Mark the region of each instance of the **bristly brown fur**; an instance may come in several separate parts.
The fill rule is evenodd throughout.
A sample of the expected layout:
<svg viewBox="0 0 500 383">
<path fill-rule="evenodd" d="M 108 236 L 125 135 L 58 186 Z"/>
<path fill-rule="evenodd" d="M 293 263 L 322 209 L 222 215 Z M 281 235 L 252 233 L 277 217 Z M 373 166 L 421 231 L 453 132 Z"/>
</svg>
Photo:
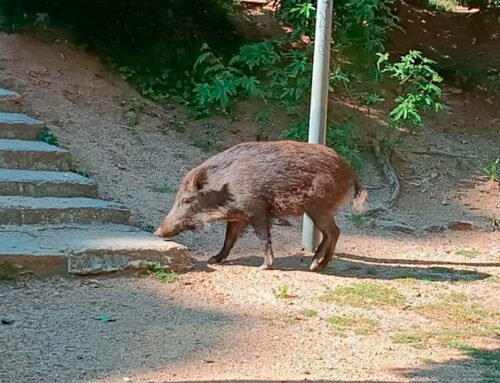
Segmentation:
<svg viewBox="0 0 500 383">
<path fill-rule="evenodd" d="M 349 191 L 354 187 L 354 202 L 353 207 L 356 212 L 362 211 L 368 193 L 361 185 L 351 166 L 334 151 L 322 145 L 285 141 L 275 142 L 248 142 L 237 145 L 212 157 L 188 173 L 183 179 L 172 210 L 156 232 L 160 235 L 167 236 L 202 225 L 211 220 L 220 219 L 240 224 L 228 225 L 228 236 L 226 242 L 239 233 L 248 224 L 252 225 L 258 234 L 266 236 L 273 221 L 300 216 L 306 212 L 313 220 L 324 223 L 323 234 L 332 232 L 331 238 L 339 235 L 333 219 L 334 212 L 348 199 Z M 319 258 L 327 258 L 332 247 L 330 243 L 321 250 L 326 253 Z M 194 201 L 187 207 L 182 201 Z"/>
</svg>

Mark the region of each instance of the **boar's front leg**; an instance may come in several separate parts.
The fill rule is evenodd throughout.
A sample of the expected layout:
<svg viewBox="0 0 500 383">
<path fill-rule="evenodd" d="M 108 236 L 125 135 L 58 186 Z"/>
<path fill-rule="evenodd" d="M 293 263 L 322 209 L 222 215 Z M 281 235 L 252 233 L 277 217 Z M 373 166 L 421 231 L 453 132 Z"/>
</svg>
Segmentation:
<svg viewBox="0 0 500 383">
<path fill-rule="evenodd" d="M 250 222 L 258 238 L 265 243 L 265 252 L 264 261 L 260 268 L 261 270 L 272 269 L 273 260 L 274 256 L 271 243 L 270 220 L 266 218 L 260 218 L 262 219 L 257 219 Z"/>
<path fill-rule="evenodd" d="M 247 222 L 242 220 L 243 221 L 228 221 L 227 224 L 225 239 L 223 247 L 219 253 L 215 256 L 211 257 L 208 261 L 209 264 L 220 263 L 227 258 L 236 241 L 247 225 Z"/>
</svg>

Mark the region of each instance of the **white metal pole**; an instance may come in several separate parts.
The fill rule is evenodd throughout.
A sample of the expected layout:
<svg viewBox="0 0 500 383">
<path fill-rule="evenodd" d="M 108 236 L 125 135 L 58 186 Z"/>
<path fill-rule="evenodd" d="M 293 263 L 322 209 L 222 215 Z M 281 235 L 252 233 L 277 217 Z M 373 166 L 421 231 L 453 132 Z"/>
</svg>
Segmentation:
<svg viewBox="0 0 500 383">
<path fill-rule="evenodd" d="M 328 93 L 331 43 L 333 0 L 317 0 L 317 6 L 314 50 L 312 84 L 310 107 L 309 134 L 308 141 L 311 143 L 325 144 L 326 138 L 327 115 Z M 314 252 L 319 242 L 320 233 L 308 216 L 304 214 L 303 225 L 303 234 L 302 243 L 305 251 Z"/>
</svg>

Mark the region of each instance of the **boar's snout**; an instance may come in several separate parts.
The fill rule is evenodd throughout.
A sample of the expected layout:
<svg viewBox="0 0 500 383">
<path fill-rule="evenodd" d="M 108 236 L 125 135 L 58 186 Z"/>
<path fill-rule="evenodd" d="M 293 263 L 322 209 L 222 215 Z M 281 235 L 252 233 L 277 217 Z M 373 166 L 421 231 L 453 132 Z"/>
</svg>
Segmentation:
<svg viewBox="0 0 500 383">
<path fill-rule="evenodd" d="M 152 233 L 155 235 L 160 237 L 164 237 L 163 233 L 163 229 L 162 231 L 161 227 L 159 227 Z"/>
<path fill-rule="evenodd" d="M 167 238 L 172 237 L 182 232 L 183 230 L 181 226 L 171 224 L 166 218 L 155 231 L 153 234 L 162 238 Z"/>
</svg>

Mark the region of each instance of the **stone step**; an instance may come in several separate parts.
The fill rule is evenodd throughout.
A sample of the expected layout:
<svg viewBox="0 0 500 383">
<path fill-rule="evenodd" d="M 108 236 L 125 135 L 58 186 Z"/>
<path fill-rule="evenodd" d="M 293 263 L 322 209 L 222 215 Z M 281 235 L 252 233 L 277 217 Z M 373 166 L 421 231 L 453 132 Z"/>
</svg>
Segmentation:
<svg viewBox="0 0 500 383">
<path fill-rule="evenodd" d="M 0 111 L 5 112 L 18 112 L 21 108 L 21 103 L 22 99 L 21 95 L 13 91 L 8 90 L 0 88 Z"/>
<path fill-rule="evenodd" d="M 127 223 L 131 212 L 122 205 L 113 202 L 89 198 L 65 198 L 49 197 L 37 198 L 21 196 L 0 196 L 0 225 L 5 224 L 44 224 L 67 223 L 80 223 L 84 224 L 101 222 L 122 224 Z"/>
<path fill-rule="evenodd" d="M 7 139 L 32 140 L 37 140 L 38 135 L 45 126 L 45 123 L 20 113 L 0 112 L 0 138 Z"/>
<path fill-rule="evenodd" d="M 0 275 L 3 267 L 12 269 L 14 265 L 20 273 L 27 272 L 33 272 L 43 276 L 52 275 L 79 274 L 92 274 L 140 269 L 148 266 L 153 262 L 160 262 L 165 268 L 179 272 L 189 270 L 192 266 L 192 262 L 188 256 L 188 251 L 184 246 L 168 241 L 161 240 L 150 233 L 128 226 L 121 225 L 99 224 L 90 226 L 74 224 L 70 225 L 9 225 L 0 227 Z"/>
<path fill-rule="evenodd" d="M 45 171 L 17 170 L 13 169 L 0 169 L 0 195 L 7 196 L 53 197 L 97 197 L 97 186 L 95 181 L 71 172 Z"/>
<path fill-rule="evenodd" d="M 0 168 L 35 170 L 69 170 L 70 156 L 69 152 L 58 147 L 39 141 L 31 141 L 8 139 L 0 139 Z"/>
</svg>

